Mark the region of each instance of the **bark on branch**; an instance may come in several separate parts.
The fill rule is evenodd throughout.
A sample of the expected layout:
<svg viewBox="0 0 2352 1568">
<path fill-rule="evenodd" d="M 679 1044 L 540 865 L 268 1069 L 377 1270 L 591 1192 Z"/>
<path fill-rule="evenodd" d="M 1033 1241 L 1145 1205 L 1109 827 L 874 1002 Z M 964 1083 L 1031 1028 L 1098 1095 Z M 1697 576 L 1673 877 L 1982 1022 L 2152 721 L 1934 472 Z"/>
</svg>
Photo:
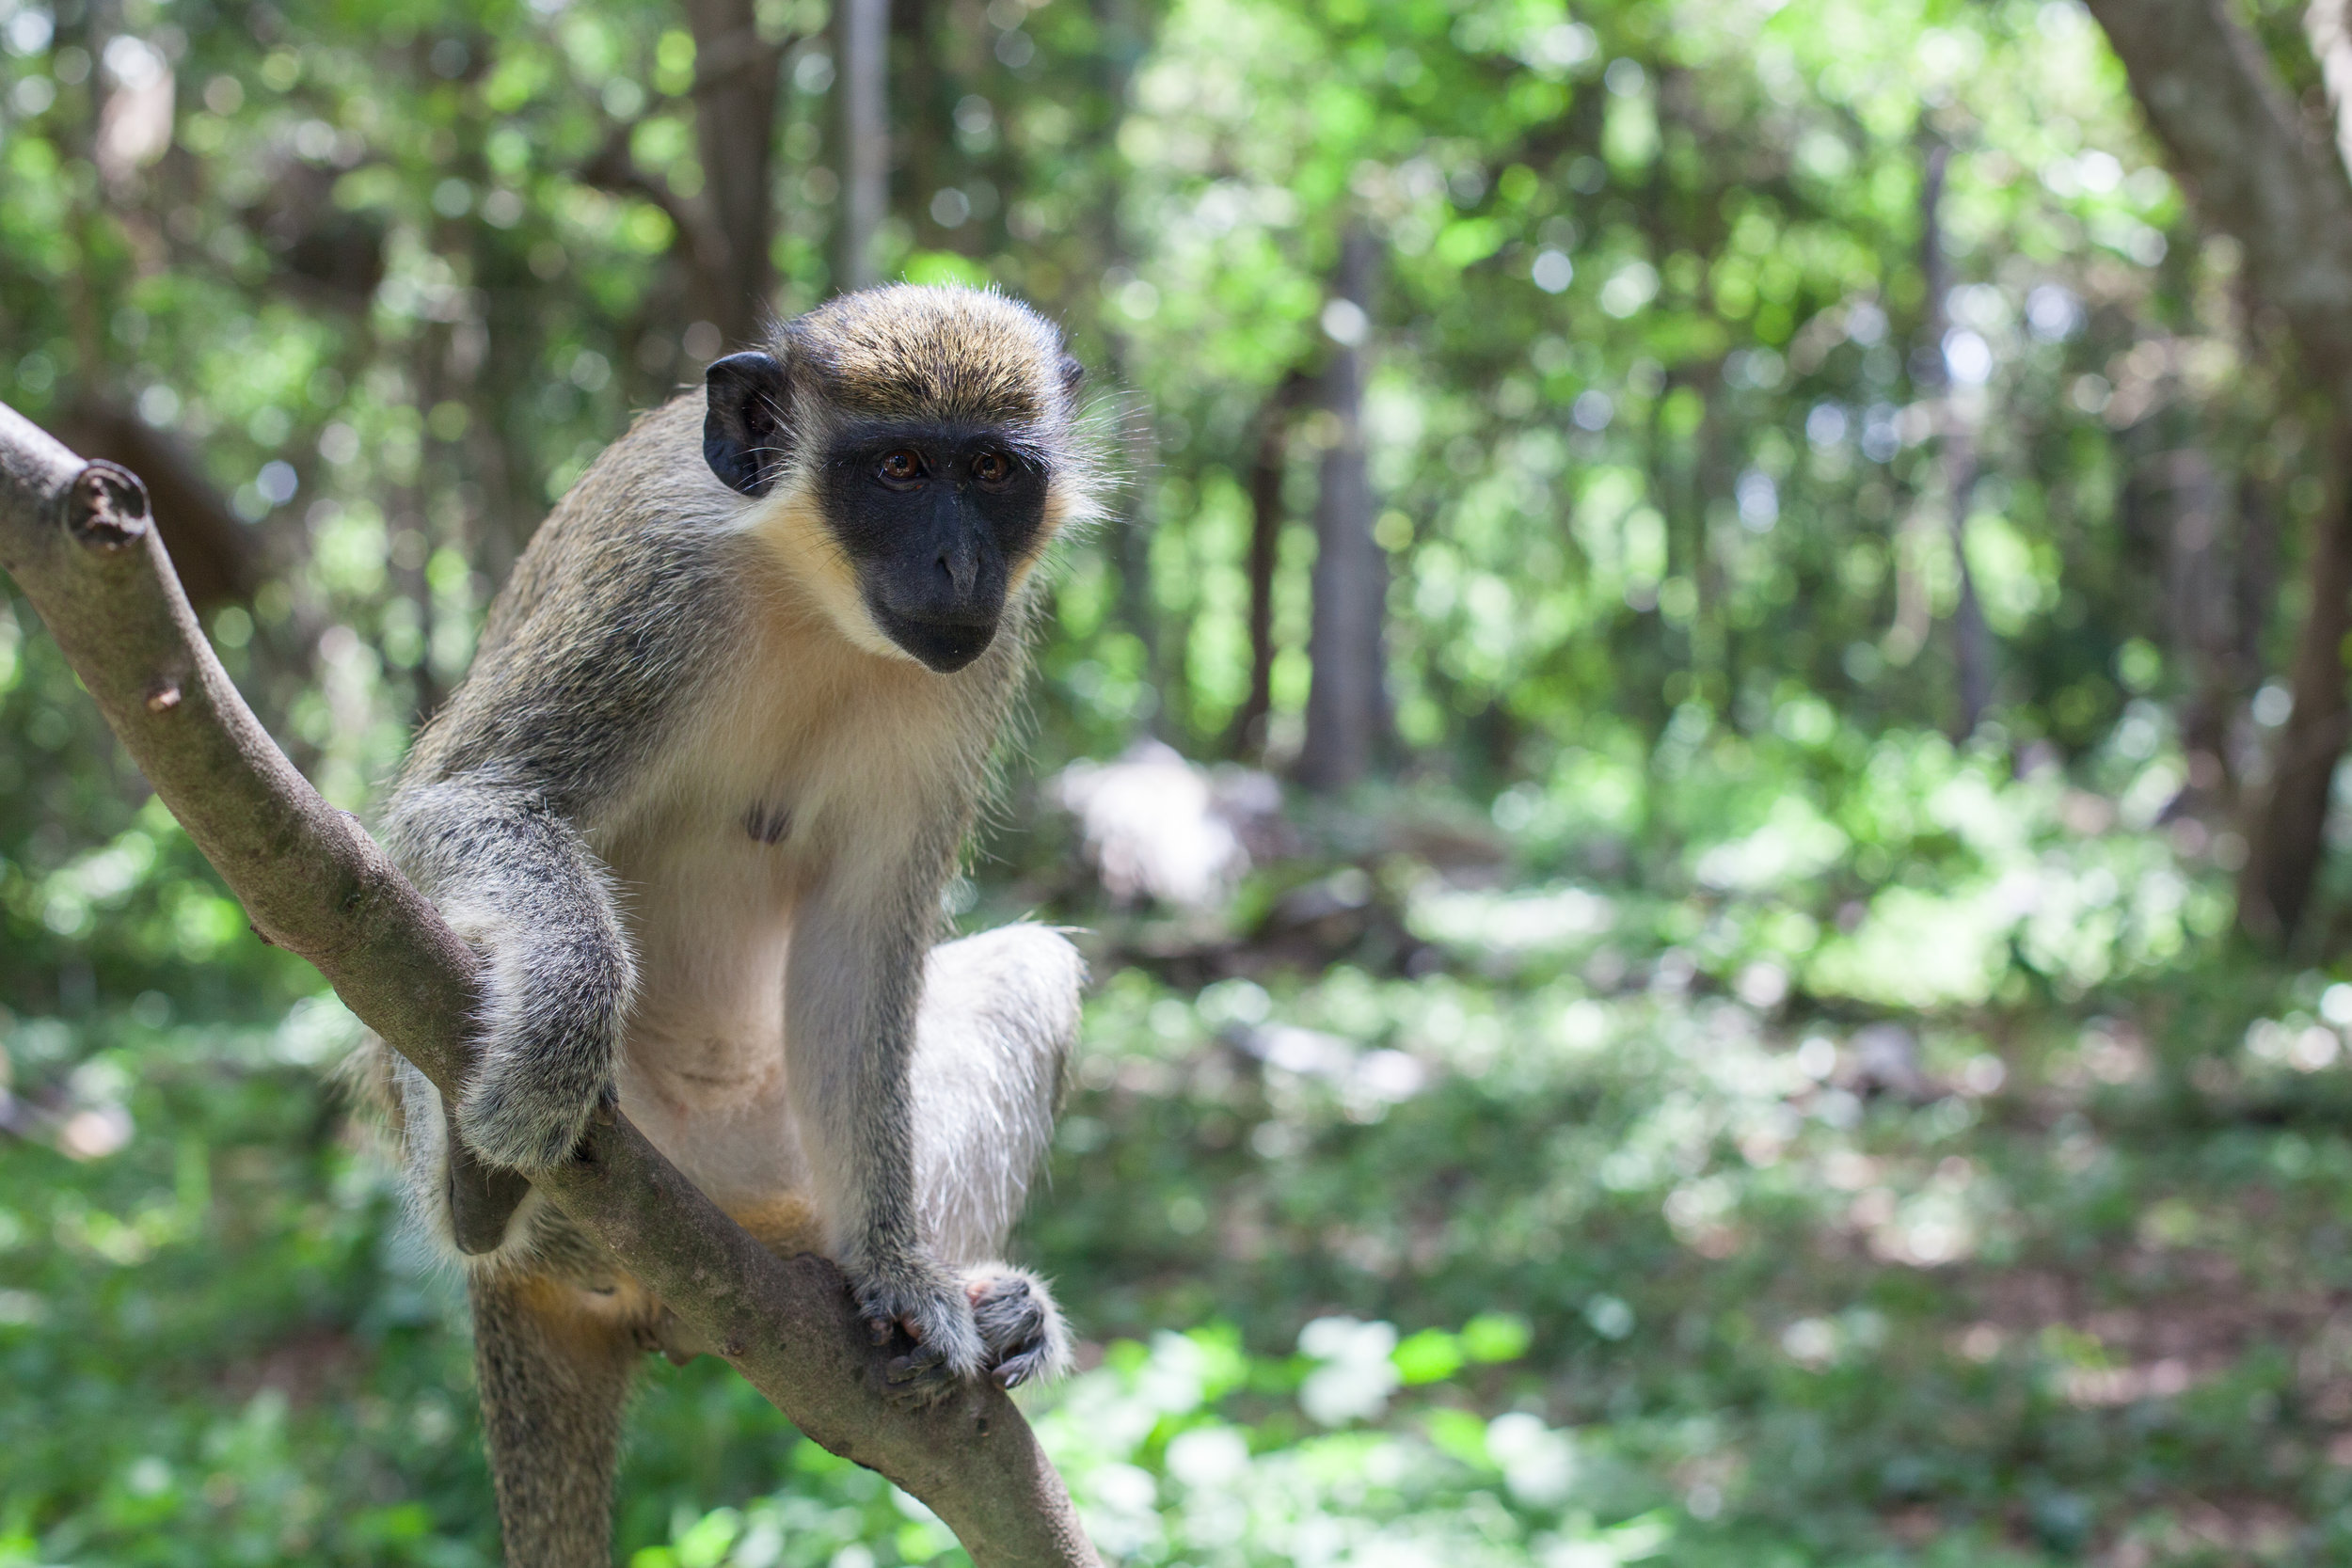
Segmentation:
<svg viewBox="0 0 2352 1568">
<path fill-rule="evenodd" d="M 468 1069 L 476 958 L 354 819 L 321 800 L 267 736 L 215 658 L 172 570 L 137 477 L 108 462 L 85 462 L 8 406 L 0 404 L 0 566 L 17 580 L 148 780 L 244 904 L 259 932 L 318 966 L 351 1010 L 453 1098 Z M 542 1180 L 543 1190 L 814 1441 L 883 1474 L 934 1510 L 981 1566 L 1098 1565 L 1065 1488 L 1015 1405 L 994 1387 L 970 1386 L 928 1411 L 905 1412 L 882 1399 L 882 1355 L 866 1343 L 840 1273 L 821 1258 L 775 1259 L 722 1212 L 621 1115 L 595 1125 L 578 1161 Z"/>
</svg>

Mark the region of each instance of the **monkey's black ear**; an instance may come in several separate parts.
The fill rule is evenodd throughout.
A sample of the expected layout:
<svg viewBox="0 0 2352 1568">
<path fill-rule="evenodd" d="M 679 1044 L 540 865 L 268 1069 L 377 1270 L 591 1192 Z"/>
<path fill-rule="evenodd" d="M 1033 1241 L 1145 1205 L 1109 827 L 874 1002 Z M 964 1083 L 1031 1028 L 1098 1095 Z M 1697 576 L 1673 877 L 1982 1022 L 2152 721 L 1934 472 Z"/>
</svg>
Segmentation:
<svg viewBox="0 0 2352 1568">
<path fill-rule="evenodd" d="M 706 459 L 716 477 L 747 497 L 764 495 L 782 469 L 788 451 L 790 435 L 787 422 L 788 388 L 785 368 L 776 358 L 763 352 L 744 352 L 715 360 L 707 370 L 707 406 L 704 443 Z"/>
<path fill-rule="evenodd" d="M 1074 398 L 1085 376 L 1084 367 L 1074 355 L 1065 354 L 1060 358 L 1058 369 L 1063 389 L 1066 395 Z"/>
</svg>

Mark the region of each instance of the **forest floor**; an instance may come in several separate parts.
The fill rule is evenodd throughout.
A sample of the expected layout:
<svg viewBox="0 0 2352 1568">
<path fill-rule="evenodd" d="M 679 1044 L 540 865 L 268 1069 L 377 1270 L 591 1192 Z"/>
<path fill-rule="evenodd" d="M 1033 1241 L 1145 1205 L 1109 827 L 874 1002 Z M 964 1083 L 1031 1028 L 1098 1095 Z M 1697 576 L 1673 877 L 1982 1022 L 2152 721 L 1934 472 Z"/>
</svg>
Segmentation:
<svg viewBox="0 0 2352 1568">
<path fill-rule="evenodd" d="M 1806 816 L 1771 803 L 1677 852 L 1625 852 L 1523 800 L 1486 816 L 1443 796 L 1396 794 L 1352 814 L 1307 814 L 1211 913 L 1120 911 L 1095 892 L 1064 827 L 1041 826 L 1013 865 L 983 864 L 967 927 L 1039 911 L 1087 925 L 1097 986 L 1053 1165 L 1015 1251 L 1057 1277 L 1089 1370 L 1034 1405 L 1112 1560 L 1154 1564 L 1717 1565 L 2331 1563 L 2352 1559 L 2352 986 L 2242 954 L 2225 933 L 2227 850 L 2111 791 L 2016 780 L 1927 747 L 1915 820 L 1866 836 L 1845 806 Z M 0 1166 L 0 1564 L 491 1563 L 495 1545 L 455 1292 L 400 1236 L 390 1182 L 320 1076 L 352 1027 L 329 999 L 280 1020 L 180 1020 L 153 994 L 81 1019 L 7 1021 L 16 1095 Z M 644 1568 L 959 1561 L 921 1508 L 804 1442 L 718 1365 L 650 1363 L 624 1477 L 623 1559 Z M 1859 880 L 1873 846 L 1909 870 Z"/>
</svg>

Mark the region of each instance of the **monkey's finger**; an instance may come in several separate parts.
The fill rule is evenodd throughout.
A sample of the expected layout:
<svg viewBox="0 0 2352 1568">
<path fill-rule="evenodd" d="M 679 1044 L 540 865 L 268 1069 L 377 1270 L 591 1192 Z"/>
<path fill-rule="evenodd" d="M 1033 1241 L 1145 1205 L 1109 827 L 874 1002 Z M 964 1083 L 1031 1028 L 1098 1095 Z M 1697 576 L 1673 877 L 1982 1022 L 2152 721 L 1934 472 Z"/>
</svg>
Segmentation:
<svg viewBox="0 0 2352 1568">
<path fill-rule="evenodd" d="M 1019 1386 L 1039 1373 L 1045 1362 L 1042 1353 L 1032 1351 L 1011 1356 L 994 1368 L 992 1376 L 999 1386 L 1009 1391 Z"/>
<path fill-rule="evenodd" d="M 885 1317 L 875 1317 L 865 1320 L 871 1344 L 877 1347 L 886 1345 L 891 1341 L 898 1326 L 893 1320 Z"/>
<path fill-rule="evenodd" d="M 905 1384 L 927 1378 L 940 1370 L 946 1360 L 944 1352 L 934 1348 L 924 1348 L 905 1355 L 894 1357 L 885 1364 L 885 1378 L 893 1385 Z"/>
</svg>

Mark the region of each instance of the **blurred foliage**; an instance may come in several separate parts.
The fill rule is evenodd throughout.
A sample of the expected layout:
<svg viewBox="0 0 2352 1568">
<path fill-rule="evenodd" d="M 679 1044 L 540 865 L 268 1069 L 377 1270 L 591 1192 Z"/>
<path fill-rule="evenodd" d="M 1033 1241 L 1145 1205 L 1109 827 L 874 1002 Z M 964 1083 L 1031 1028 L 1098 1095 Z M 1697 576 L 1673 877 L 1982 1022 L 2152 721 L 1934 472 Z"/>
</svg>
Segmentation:
<svg viewBox="0 0 2352 1568">
<path fill-rule="evenodd" d="M 968 890 L 967 924 L 1037 911 L 1093 927 L 1100 991 L 1053 1175 L 1021 1245 L 1058 1278 L 1093 1369 L 1037 1406 L 1102 1541 L 1121 1561 L 1184 1563 L 2331 1563 L 2352 1550 L 2352 1143 L 2337 930 L 2281 968 L 2227 939 L 2237 802 L 2259 784 L 2321 460 L 2225 242 L 2201 239 L 2141 136 L 2095 27 L 2071 4 L 1719 0 L 901 0 L 896 37 L 894 271 L 1003 284 L 1058 315 L 1103 385 L 1098 424 L 1132 476 L 1119 520 L 1067 547 L 1026 747 Z M 730 346 L 689 318 L 669 196 L 696 196 L 692 41 L 672 8 L 628 0 L 397 5 L 373 0 L 0 0 L 0 399 L 45 421 L 112 406 L 186 444 L 241 519 L 263 585 L 209 617 L 222 657 L 305 770 L 355 810 L 467 662 L 482 609 L 544 509 L 623 425 Z M 121 758 L 22 599 L 0 602 L 0 1563 L 469 1563 L 496 1551 L 454 1293 L 400 1236 L 388 1180 L 321 1080 L 352 1027 L 302 965 L 263 944 Z M 1291 805 L 1287 841 L 1212 915 L 1109 907 L 1035 777 L 1151 731 L 1199 757 L 1219 752 L 1247 690 L 1247 483 L 1268 399 L 1366 329 L 1400 766 L 1361 800 Z M 957 1561 L 921 1508 L 810 1446 L 715 1364 L 649 1369 L 625 1475 L 621 1539 L 642 1568 Z M 777 126 L 782 310 L 822 298 L 835 177 L 822 0 L 770 0 L 756 13 L 790 85 Z M 1295 520 L 1279 542 L 1272 763 L 1298 745 L 1311 534 Z M 1959 736 L 1951 617 L 1966 564 L 1999 655 L 1992 721 Z M 1384 278 L 1368 324 L 1332 313 L 1325 281 L 1351 225 L 1379 236 Z M 1286 446 L 1288 513 L 1306 517 L 1328 416 L 1306 413 Z M 2315 80 L 2287 8 L 2257 19 L 2298 89 Z"/>
</svg>

